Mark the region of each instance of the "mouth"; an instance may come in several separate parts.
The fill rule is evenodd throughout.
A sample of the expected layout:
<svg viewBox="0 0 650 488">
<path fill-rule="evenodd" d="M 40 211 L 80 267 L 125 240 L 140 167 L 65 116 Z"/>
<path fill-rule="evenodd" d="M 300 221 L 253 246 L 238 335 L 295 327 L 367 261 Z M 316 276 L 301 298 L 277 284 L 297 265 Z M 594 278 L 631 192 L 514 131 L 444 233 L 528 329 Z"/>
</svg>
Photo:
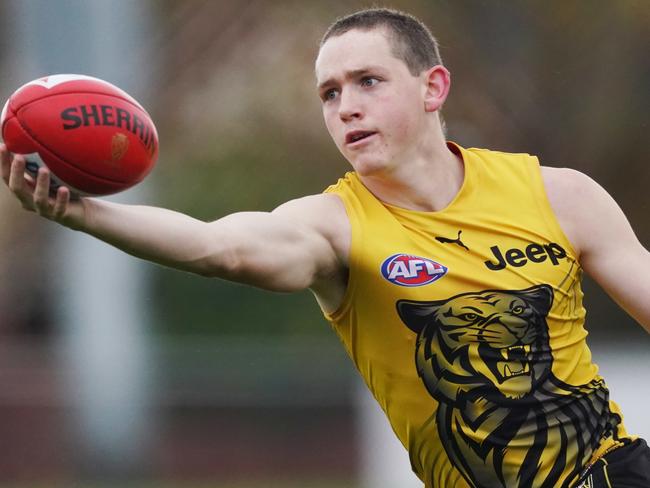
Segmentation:
<svg viewBox="0 0 650 488">
<path fill-rule="evenodd" d="M 358 145 L 365 141 L 372 136 L 377 133 L 373 131 L 365 131 L 359 130 L 357 131 L 351 131 L 346 134 L 345 141 L 346 145 L 351 146 Z"/>
<path fill-rule="evenodd" d="M 518 345 L 501 349 L 501 353 L 505 361 L 497 361 L 497 369 L 499 373 L 504 380 L 515 377 L 530 374 L 531 349 L 531 345 Z"/>
</svg>

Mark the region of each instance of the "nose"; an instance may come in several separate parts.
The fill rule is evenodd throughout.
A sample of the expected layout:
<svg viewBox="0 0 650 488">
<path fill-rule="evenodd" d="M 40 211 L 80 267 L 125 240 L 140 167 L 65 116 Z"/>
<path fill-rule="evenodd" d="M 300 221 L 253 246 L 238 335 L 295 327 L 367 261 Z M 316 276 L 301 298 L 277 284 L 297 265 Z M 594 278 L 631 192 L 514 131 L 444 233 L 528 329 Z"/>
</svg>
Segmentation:
<svg viewBox="0 0 650 488">
<path fill-rule="evenodd" d="M 363 112 L 360 106 L 358 99 L 349 91 L 340 93 L 339 106 L 339 116 L 342 121 L 346 122 L 351 120 L 358 119 L 362 118 Z"/>
</svg>

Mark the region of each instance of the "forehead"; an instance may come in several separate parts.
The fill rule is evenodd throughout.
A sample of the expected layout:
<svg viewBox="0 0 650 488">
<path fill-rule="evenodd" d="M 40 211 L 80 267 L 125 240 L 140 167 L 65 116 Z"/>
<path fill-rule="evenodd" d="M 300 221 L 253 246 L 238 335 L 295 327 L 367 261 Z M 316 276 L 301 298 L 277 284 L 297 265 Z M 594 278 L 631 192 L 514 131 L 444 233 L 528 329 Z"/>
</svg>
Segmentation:
<svg viewBox="0 0 650 488">
<path fill-rule="evenodd" d="M 370 66 L 380 66 L 390 69 L 398 69 L 399 65 L 406 69 L 406 64 L 401 60 L 395 57 L 392 51 L 387 32 L 383 29 L 375 29 L 367 31 L 353 29 L 341 35 L 329 38 L 321 48 L 315 63 L 316 78 L 319 84 L 326 80 L 340 76 L 347 72 L 360 71 Z"/>
<path fill-rule="evenodd" d="M 469 295 L 457 297 L 449 301 L 455 306 L 470 306 L 481 307 L 504 308 L 525 304 L 525 302 L 518 296 L 501 293 L 490 293 L 488 294 L 483 294 Z"/>
</svg>

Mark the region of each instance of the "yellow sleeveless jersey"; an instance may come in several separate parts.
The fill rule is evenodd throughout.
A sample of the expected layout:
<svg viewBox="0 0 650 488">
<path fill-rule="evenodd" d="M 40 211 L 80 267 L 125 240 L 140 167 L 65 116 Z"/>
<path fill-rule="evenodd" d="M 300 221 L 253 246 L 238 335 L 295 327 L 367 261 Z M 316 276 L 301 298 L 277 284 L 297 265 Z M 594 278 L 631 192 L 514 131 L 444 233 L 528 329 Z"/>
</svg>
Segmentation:
<svg viewBox="0 0 650 488">
<path fill-rule="evenodd" d="M 344 203 L 352 229 L 348 286 L 343 303 L 336 312 L 326 315 L 410 456 L 413 469 L 427 487 L 456 488 L 550 488 L 571 486 L 588 464 L 627 437 L 619 409 L 613 402 L 587 347 L 580 282 L 581 270 L 574 250 L 558 224 L 545 193 L 538 160 L 530 155 L 461 148 L 450 143 L 449 148 L 463 158 L 465 169 L 464 184 L 446 209 L 436 212 L 413 211 L 387 205 L 376 198 L 352 172 L 325 191 L 339 196 Z"/>
</svg>

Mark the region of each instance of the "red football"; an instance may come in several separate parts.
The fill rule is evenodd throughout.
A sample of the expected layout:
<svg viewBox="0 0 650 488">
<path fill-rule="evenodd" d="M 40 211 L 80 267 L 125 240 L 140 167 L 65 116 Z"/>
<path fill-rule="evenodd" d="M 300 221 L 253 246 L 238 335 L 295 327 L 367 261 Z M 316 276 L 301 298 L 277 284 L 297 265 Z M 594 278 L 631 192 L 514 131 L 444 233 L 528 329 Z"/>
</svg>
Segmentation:
<svg viewBox="0 0 650 488">
<path fill-rule="evenodd" d="M 124 190 L 140 182 L 152 169 L 158 157 L 158 135 L 150 116 L 138 102 L 124 91 L 105 81 L 84 75 L 60 74 L 37 79 L 22 86 L 7 101 L 0 116 L 1 135 L 9 151 L 26 155 L 27 171 L 33 176 L 41 165 L 47 166 L 52 174 L 52 191 L 62 184 L 78 195 L 106 195 Z"/>
</svg>

